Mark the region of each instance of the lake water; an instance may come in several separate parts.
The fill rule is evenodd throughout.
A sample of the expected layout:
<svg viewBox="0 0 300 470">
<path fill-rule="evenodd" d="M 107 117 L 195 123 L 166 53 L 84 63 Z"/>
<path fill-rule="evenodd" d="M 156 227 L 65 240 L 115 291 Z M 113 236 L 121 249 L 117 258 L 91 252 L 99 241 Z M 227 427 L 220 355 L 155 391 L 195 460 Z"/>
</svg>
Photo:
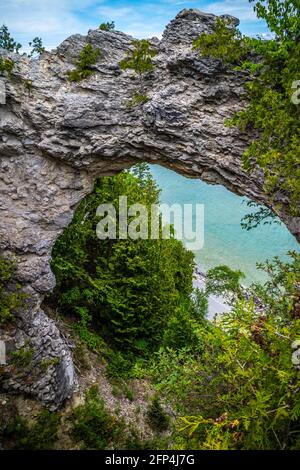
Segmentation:
<svg viewBox="0 0 300 470">
<path fill-rule="evenodd" d="M 195 252 L 196 261 L 204 272 L 215 265 L 225 264 L 235 269 L 241 269 L 246 275 L 246 279 L 242 282 L 247 285 L 254 281 L 264 280 L 265 276 L 262 272 L 256 269 L 256 262 L 262 262 L 275 256 L 286 258 L 287 251 L 292 250 L 299 251 L 299 245 L 283 224 L 279 225 L 275 224 L 262 226 L 250 231 L 243 230 L 240 225 L 242 217 L 253 210 L 245 205 L 247 199 L 235 195 L 221 186 L 208 185 L 200 180 L 190 179 L 157 165 L 150 165 L 151 171 L 161 190 L 161 203 L 172 204 L 176 203 L 185 204 L 204 204 L 204 247 L 200 250 Z"/>
</svg>

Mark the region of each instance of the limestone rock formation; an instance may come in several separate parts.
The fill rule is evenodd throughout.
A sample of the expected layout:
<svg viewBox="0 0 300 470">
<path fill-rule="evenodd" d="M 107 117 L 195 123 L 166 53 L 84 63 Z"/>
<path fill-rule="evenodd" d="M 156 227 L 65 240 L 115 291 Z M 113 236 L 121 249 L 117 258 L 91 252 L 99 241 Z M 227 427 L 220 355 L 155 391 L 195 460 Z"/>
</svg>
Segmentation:
<svg viewBox="0 0 300 470">
<path fill-rule="evenodd" d="M 155 38 L 150 39 L 159 52 L 154 59 L 156 69 L 144 77 L 143 88 L 150 100 L 143 105 L 128 109 L 127 103 L 139 88 L 139 80 L 133 72 L 120 70 L 119 62 L 132 46 L 132 38 L 122 32 L 97 30 L 88 32 L 87 36 L 74 35 L 65 40 L 57 49 L 45 53 L 38 59 L 30 59 L 25 55 L 12 55 L 16 64 L 12 78 L 5 78 L 6 104 L 0 105 L 0 247 L 5 253 L 15 255 L 18 265 L 17 278 L 28 295 L 29 307 L 19 314 L 16 331 L 12 335 L 18 348 L 28 340 L 34 350 L 34 366 L 45 359 L 59 358 L 59 363 L 29 377 L 12 376 L 1 385 L 7 389 L 31 393 L 53 408 L 59 406 L 73 391 L 76 381 L 70 349 L 53 321 L 40 309 L 44 295 L 54 287 L 55 281 L 49 265 L 53 244 L 58 236 L 71 220 L 76 204 L 91 191 L 95 177 L 114 174 L 140 161 L 158 163 L 190 177 L 199 178 L 211 184 L 221 184 L 237 194 L 247 196 L 274 209 L 280 204 L 280 216 L 294 235 L 300 237 L 300 220 L 288 216 L 286 209 L 288 201 L 279 193 L 271 204 L 263 190 L 263 177 L 259 169 L 248 175 L 242 168 L 241 156 L 252 135 L 242 134 L 237 129 L 224 127 L 224 119 L 245 105 L 243 85 L 248 75 L 229 70 L 218 59 L 202 58 L 192 48 L 192 41 L 203 31 L 210 32 L 217 16 L 194 10 L 182 10 L 166 28 L 161 41 Z M 94 74 L 77 84 L 68 82 L 65 74 L 73 68 L 74 60 L 86 42 L 100 48 L 102 53 L 95 67 Z M 238 20 L 231 18 L 233 27 L 238 24 Z"/>
</svg>

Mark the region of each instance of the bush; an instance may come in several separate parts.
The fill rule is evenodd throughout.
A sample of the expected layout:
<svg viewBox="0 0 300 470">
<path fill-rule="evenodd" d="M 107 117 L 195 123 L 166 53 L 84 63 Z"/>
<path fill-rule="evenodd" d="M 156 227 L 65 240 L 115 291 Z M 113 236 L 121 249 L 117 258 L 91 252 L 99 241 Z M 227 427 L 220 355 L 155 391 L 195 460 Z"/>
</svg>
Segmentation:
<svg viewBox="0 0 300 470">
<path fill-rule="evenodd" d="M 126 107 L 130 109 L 137 106 L 147 103 L 149 100 L 149 98 L 145 95 L 141 93 L 137 92 L 135 93 L 134 93 L 131 99 L 126 102 Z"/>
<path fill-rule="evenodd" d="M 247 71 L 251 79 L 245 86 L 249 104 L 247 108 L 234 114 L 227 124 L 239 127 L 243 131 L 248 131 L 253 134 L 253 128 L 258 131 L 243 156 L 244 168 L 250 171 L 259 166 L 263 170 L 265 178 L 265 190 L 271 200 L 279 191 L 289 198 L 289 210 L 292 215 L 299 216 L 300 187 L 300 171 L 299 167 L 300 153 L 300 135 L 299 128 L 300 108 L 297 101 L 293 99 L 294 93 L 297 97 L 297 85 L 299 77 L 300 45 L 299 39 L 300 21 L 300 8 L 298 0 L 264 0 L 256 2 L 254 8 L 259 18 L 265 19 L 271 31 L 275 35 L 274 39 L 266 41 L 261 39 L 244 37 L 225 22 L 220 20 L 216 22 L 214 33 L 209 35 L 204 33 L 195 41 L 194 46 L 203 55 L 220 58 L 225 63 L 235 65 L 235 69 Z M 261 216 L 265 215 L 262 211 Z"/>
<path fill-rule="evenodd" d="M 82 448 L 87 449 L 102 450 L 106 449 L 120 437 L 124 429 L 124 424 L 122 420 L 117 421 L 115 417 L 110 414 L 106 409 L 103 400 L 99 394 L 98 387 L 93 385 L 86 394 L 85 403 L 77 407 L 73 412 L 71 417 L 72 427 L 72 435 L 76 441 L 82 443 Z"/>
<path fill-rule="evenodd" d="M 177 350 L 187 347 L 199 352 L 201 342 L 197 333 L 198 322 L 192 316 L 194 308 L 193 303 L 189 300 L 184 302 L 182 301 L 179 307 L 175 309 L 169 321 L 165 331 L 162 343 L 165 347 Z"/>
<path fill-rule="evenodd" d="M 29 46 L 33 48 L 32 49 L 29 55 L 29 57 L 32 57 L 36 55 L 38 56 L 44 52 L 45 52 L 45 48 L 43 46 L 42 39 L 39 37 L 35 37 L 30 43 L 29 41 Z"/>
<path fill-rule="evenodd" d="M 120 62 L 120 66 L 122 70 L 130 69 L 134 70 L 138 74 L 140 75 L 144 73 L 152 71 L 154 68 L 154 64 L 152 59 L 158 52 L 153 48 L 148 40 L 143 39 L 141 40 L 134 40 L 132 43 L 134 49 L 128 52 L 126 57 Z"/>
<path fill-rule="evenodd" d="M 102 23 L 100 24 L 99 29 L 103 31 L 113 31 L 115 28 L 115 24 L 113 20 L 112 22 L 108 22 Z"/>
<path fill-rule="evenodd" d="M 68 77 L 69 81 L 79 82 L 84 79 L 89 77 L 94 71 L 93 65 L 95 65 L 101 54 L 100 50 L 99 48 L 95 48 L 90 44 L 86 44 L 83 48 L 79 55 L 78 59 L 74 62 L 75 70 L 68 72 Z"/>
<path fill-rule="evenodd" d="M 96 215 L 96 209 L 100 203 L 112 202 L 117 209 L 117 220 L 118 214 L 119 195 L 126 195 L 128 199 L 128 206 L 138 202 L 144 204 L 149 210 L 152 203 L 157 203 L 159 192 L 148 170 L 144 168 L 136 175 L 126 172 L 113 177 L 103 178 L 96 183 L 93 193 L 83 200 L 76 212 L 73 221 L 54 246 L 52 267 L 57 279 L 55 295 L 60 308 L 66 313 L 79 318 L 78 324 L 82 334 L 84 321 L 85 330 L 93 328 L 96 333 L 107 341 L 114 347 L 124 351 L 146 356 L 160 343 L 169 319 L 182 300 L 189 297 L 192 291 L 193 257 L 192 253 L 185 250 L 181 242 L 173 238 L 169 240 L 115 239 L 98 240 L 96 233 L 96 227 L 99 219 Z"/>
<path fill-rule="evenodd" d="M 2 25 L 0 29 L 0 48 L 2 48 L 10 52 L 13 52 L 18 53 L 20 48 L 22 47 L 22 45 L 14 40 L 14 39 L 11 35 L 6 25 Z"/>
<path fill-rule="evenodd" d="M 236 294 L 237 296 L 241 296 L 242 292 L 240 282 L 245 276 L 243 272 L 239 270 L 233 270 L 226 265 L 222 265 L 211 269 L 206 273 L 206 293 L 211 294 L 222 295 L 230 293 Z"/>
<path fill-rule="evenodd" d="M 165 431 L 169 428 L 170 420 L 169 416 L 166 414 L 161 405 L 157 396 L 155 396 L 152 401 L 147 411 L 147 420 L 151 428 L 156 431 L 161 432 Z"/>
<path fill-rule="evenodd" d="M 14 61 L 13 61 L 10 59 L 4 58 L 0 56 L 0 74 L 3 75 L 6 73 L 9 75 L 11 75 L 15 65 Z"/>
<path fill-rule="evenodd" d="M 28 345 L 30 344 L 28 343 L 21 348 L 15 351 L 11 351 L 11 361 L 14 366 L 18 368 L 25 368 L 29 367 L 32 362 L 34 352 L 32 348 Z"/>
</svg>

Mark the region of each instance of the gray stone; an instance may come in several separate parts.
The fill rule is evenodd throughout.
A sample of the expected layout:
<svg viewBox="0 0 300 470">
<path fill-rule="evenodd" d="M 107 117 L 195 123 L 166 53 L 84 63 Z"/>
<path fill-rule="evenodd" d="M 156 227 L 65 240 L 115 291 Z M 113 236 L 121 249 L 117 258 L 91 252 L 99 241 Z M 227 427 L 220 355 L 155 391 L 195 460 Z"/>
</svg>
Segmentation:
<svg viewBox="0 0 300 470">
<path fill-rule="evenodd" d="M 166 28 L 161 41 L 151 40 L 159 51 L 154 60 L 157 68 L 143 80 L 143 92 L 150 98 L 146 104 L 129 110 L 125 104 L 139 88 L 139 82 L 134 73 L 120 70 L 119 62 L 132 46 L 132 38 L 120 32 L 89 31 L 87 36 L 74 35 L 65 40 L 56 50 L 42 54 L 38 60 L 1 51 L 16 62 L 13 79 L 5 79 L 6 103 L 0 106 L 0 247 L 6 255 L 14 255 L 18 266 L 16 278 L 27 294 L 28 308 L 19 313 L 15 338 L 17 347 L 27 341 L 34 350 L 35 361 L 39 362 L 50 357 L 60 357 L 60 363 L 44 371 L 37 366 L 24 378 L 13 375 L 3 386 L 8 390 L 18 390 L 30 393 L 52 408 L 58 407 L 73 391 L 77 383 L 70 348 L 53 320 L 49 319 L 40 307 L 45 293 L 54 288 L 55 280 L 49 266 L 52 248 L 57 238 L 69 223 L 80 200 L 92 190 L 95 178 L 114 174 L 140 161 L 161 164 L 192 178 L 199 178 L 212 184 L 220 184 L 239 195 L 244 195 L 275 210 L 293 234 L 300 239 L 300 220 L 287 214 L 288 198 L 280 192 L 270 201 L 263 190 L 263 173 L 257 168 L 251 175 L 243 170 L 241 156 L 248 143 L 254 136 L 224 126 L 224 119 L 246 106 L 243 87 L 248 75 L 225 68 L 219 60 L 200 57 L 192 47 L 192 42 L 202 32 L 211 32 L 217 16 L 192 9 L 180 12 Z M 87 41 L 100 48 L 103 53 L 94 67 L 95 74 L 78 84 L 68 82 L 66 78 L 67 71 L 72 70 L 74 60 Z M 24 86 L 25 80 L 31 80 L 32 86 L 30 90 Z M 232 26 L 239 21 L 231 17 Z"/>
</svg>

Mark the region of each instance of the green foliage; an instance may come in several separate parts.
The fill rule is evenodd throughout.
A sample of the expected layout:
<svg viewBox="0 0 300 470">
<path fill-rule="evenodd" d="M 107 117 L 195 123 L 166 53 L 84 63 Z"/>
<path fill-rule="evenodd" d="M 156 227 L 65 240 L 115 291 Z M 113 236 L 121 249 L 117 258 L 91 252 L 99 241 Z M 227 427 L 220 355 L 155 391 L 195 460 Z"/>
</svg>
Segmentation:
<svg viewBox="0 0 300 470">
<path fill-rule="evenodd" d="M 271 261 L 267 261 L 264 263 L 257 263 L 258 268 L 265 271 L 268 275 L 268 280 L 263 286 L 259 284 L 254 284 L 252 288 L 254 296 L 260 299 L 262 303 L 268 305 L 272 315 L 277 317 L 278 321 L 288 322 L 294 318 L 300 318 L 300 309 L 298 304 L 299 300 L 300 264 L 300 257 L 299 253 L 293 251 L 288 253 L 291 260 L 290 262 L 285 262 L 276 257 Z"/>
<path fill-rule="evenodd" d="M 9 31 L 7 26 L 3 24 L 1 28 L 0 29 L 0 48 L 2 48 L 10 52 L 13 52 L 18 53 L 20 48 L 22 47 L 22 45 L 14 40 Z"/>
<path fill-rule="evenodd" d="M 55 358 L 51 358 L 45 359 L 42 360 L 39 365 L 44 372 L 46 372 L 49 367 L 52 367 L 58 365 L 60 362 L 60 358 L 56 357 Z"/>
<path fill-rule="evenodd" d="M 248 231 L 258 227 L 260 224 L 267 225 L 276 224 L 280 225 L 281 223 L 276 214 L 266 207 L 262 206 L 258 206 L 255 202 L 251 201 L 247 201 L 247 206 L 252 208 L 256 208 L 257 210 L 244 216 L 241 221 L 241 227 Z"/>
<path fill-rule="evenodd" d="M 91 369 L 91 366 L 89 362 L 87 347 L 83 341 L 77 341 L 75 347 L 73 351 L 73 357 L 75 365 L 80 371 L 89 370 Z"/>
<path fill-rule="evenodd" d="M 60 422 L 60 418 L 58 414 L 51 412 L 47 410 L 43 410 L 37 417 L 34 422 L 30 423 L 24 418 L 18 415 L 9 422 L 1 437 L 5 445 L 6 441 L 9 449 L 20 450 L 47 450 L 52 449 L 58 437 L 58 430 Z"/>
<path fill-rule="evenodd" d="M 124 424 L 122 420 L 118 420 L 106 410 L 103 400 L 99 394 L 98 387 L 93 385 L 86 394 L 85 403 L 75 408 L 71 417 L 72 427 L 72 434 L 75 440 L 81 443 L 83 449 L 88 449 L 101 450 L 106 449 L 114 442 L 116 442 L 124 430 Z"/>
<path fill-rule="evenodd" d="M 135 355 L 130 352 L 131 351 L 122 352 L 115 349 L 107 349 L 105 355 L 107 360 L 107 364 L 106 373 L 108 377 L 115 378 L 129 378 L 131 374 L 131 370 L 133 366 L 136 359 Z"/>
<path fill-rule="evenodd" d="M 122 398 L 124 397 L 130 401 L 133 402 L 135 397 L 134 391 L 132 387 L 133 386 L 128 385 L 124 380 L 119 377 L 114 379 L 112 382 L 112 392 L 114 396 L 118 398 Z"/>
<path fill-rule="evenodd" d="M 208 313 L 208 297 L 207 293 L 203 290 L 197 288 L 193 290 L 192 304 L 192 308 L 191 312 L 193 316 L 194 319 L 198 322 L 202 322 L 205 320 Z"/>
<path fill-rule="evenodd" d="M 35 37 L 30 43 L 29 41 L 29 46 L 33 48 L 32 49 L 29 55 L 29 57 L 32 57 L 36 55 L 38 56 L 44 52 L 45 52 L 45 48 L 43 46 L 42 39 L 39 37 Z"/>
<path fill-rule="evenodd" d="M 141 40 L 134 40 L 132 43 L 135 49 L 128 51 L 128 52 L 126 57 L 120 62 L 120 66 L 122 70 L 130 69 L 134 70 L 138 74 L 140 75 L 144 73 L 152 71 L 154 68 L 154 64 L 152 59 L 158 52 L 153 48 L 148 40 L 143 39 Z"/>
<path fill-rule="evenodd" d="M 252 300 L 238 300 L 230 313 L 223 314 L 215 324 L 203 331 L 202 339 L 205 344 L 198 373 L 201 378 L 196 384 L 201 412 L 200 414 L 181 418 L 179 425 L 187 440 L 186 448 L 211 449 L 299 449 L 300 412 L 300 398 L 297 392 L 300 386 L 299 371 L 293 366 L 291 345 L 293 341 L 300 338 L 300 320 L 295 314 L 295 309 L 299 295 L 299 285 L 300 273 L 299 269 L 300 255 L 293 255 L 291 263 L 285 264 L 281 262 L 267 263 L 265 267 L 270 275 L 270 281 L 260 288 L 265 307 L 263 312 L 259 311 Z M 255 296 L 257 291 L 254 285 Z"/>
<path fill-rule="evenodd" d="M 164 347 L 179 350 L 185 347 L 193 348 L 199 350 L 200 345 L 199 342 L 199 338 L 197 334 L 197 329 L 199 322 L 202 323 L 207 312 L 207 297 L 198 292 L 196 295 L 196 303 L 189 299 L 180 303 L 179 307 L 175 308 L 170 318 L 166 329 L 164 335 L 162 343 Z"/>
<path fill-rule="evenodd" d="M 157 396 L 156 396 L 152 399 L 151 403 L 148 408 L 147 413 L 147 419 L 150 426 L 153 430 L 160 432 L 166 431 L 169 427 L 170 423 L 170 419 L 169 417 L 163 409 L 161 404 Z"/>
<path fill-rule="evenodd" d="M 149 101 L 149 98 L 145 95 L 141 93 L 137 92 L 135 92 L 132 97 L 131 99 L 126 102 L 126 107 L 130 109 L 137 106 L 144 104 Z"/>
<path fill-rule="evenodd" d="M 0 74 L 2 75 L 6 73 L 9 75 L 11 75 L 15 65 L 14 61 L 10 59 L 4 58 L 0 56 Z"/>
<path fill-rule="evenodd" d="M 152 203 L 157 203 L 159 191 L 147 169 L 143 168 L 138 177 L 129 172 L 122 173 L 114 177 L 103 178 L 96 183 L 93 193 L 83 200 L 75 214 L 73 221 L 54 246 L 52 267 L 57 278 L 56 298 L 61 309 L 66 313 L 79 319 L 78 324 L 82 335 L 91 329 L 121 351 L 133 352 L 144 357 L 160 343 L 169 319 L 183 298 L 188 298 L 192 289 L 193 255 L 184 249 L 182 243 L 174 238 L 168 240 L 136 239 L 115 239 L 98 240 L 96 233 L 96 228 L 99 218 L 95 215 L 98 204 L 112 202 L 117 209 L 117 221 L 118 215 L 119 195 L 127 195 L 129 205 L 140 202 L 150 209 Z"/>
<path fill-rule="evenodd" d="M 267 24 L 271 31 L 273 31 L 278 39 L 285 39 L 287 38 L 292 41 L 297 41 L 299 37 L 300 6 L 298 0 L 249 0 L 255 3 L 254 8 L 258 17 L 266 20 Z"/>
<path fill-rule="evenodd" d="M 202 54 L 220 58 L 226 63 L 238 65 L 238 69 L 248 71 L 251 79 L 245 86 L 249 100 L 249 106 L 244 110 L 236 113 L 227 123 L 252 132 L 256 129 L 259 136 L 252 141 L 244 154 L 244 167 L 250 171 L 258 165 L 263 169 L 265 177 L 265 190 L 272 197 L 279 191 L 288 196 L 290 201 L 289 211 L 294 215 L 299 215 L 300 188 L 300 171 L 299 167 L 300 155 L 300 130 L 299 126 L 300 108 L 292 98 L 294 91 L 294 85 L 299 78 L 300 44 L 299 38 L 300 22 L 300 8 L 298 0 L 265 0 L 256 2 L 255 7 L 258 16 L 266 20 L 270 29 L 275 35 L 275 39 L 267 41 L 252 38 L 242 37 L 239 32 L 227 28 L 227 24 L 218 20 L 215 27 L 215 32 L 211 35 L 202 34 L 194 44 Z"/>
<path fill-rule="evenodd" d="M 105 22 L 100 24 L 99 29 L 103 31 L 113 31 L 115 29 L 115 25 L 114 21 L 110 22 Z"/>
<path fill-rule="evenodd" d="M 25 297 L 19 293 L 16 286 L 14 291 L 7 289 L 8 284 L 13 282 L 13 275 L 15 271 L 15 267 L 11 260 L 3 258 L 4 257 L 0 256 L 0 326 L 14 319 L 14 312 L 21 306 L 21 300 Z"/>
<path fill-rule="evenodd" d="M 26 343 L 23 347 L 15 351 L 11 352 L 12 363 L 18 368 L 25 368 L 29 367 L 32 362 L 34 350 L 29 346 L 29 343 Z"/>
<path fill-rule="evenodd" d="M 125 442 L 120 449 L 123 450 L 165 450 L 170 448 L 171 443 L 170 437 L 168 436 L 155 435 L 154 437 L 148 439 L 142 438 L 135 428 L 133 428 L 128 430 Z"/>
<path fill-rule="evenodd" d="M 169 400 L 173 407 L 183 413 L 191 412 L 191 410 L 199 410 L 199 400 L 197 388 L 197 384 L 199 380 L 199 372 L 201 356 L 201 351 L 192 350 L 188 345 L 180 350 L 161 347 L 153 356 L 150 360 L 146 368 L 142 364 L 142 370 L 151 380 L 159 394 L 161 394 Z"/>
<path fill-rule="evenodd" d="M 101 52 L 99 48 L 95 48 L 90 44 L 86 44 L 79 54 L 79 58 L 75 60 L 74 64 L 76 68 L 72 71 L 68 72 L 68 77 L 69 81 L 79 82 L 93 74 L 94 71 L 93 64 L 94 66 L 101 55 Z"/>
<path fill-rule="evenodd" d="M 0 30 L 0 47 L 10 52 L 18 53 L 22 46 L 20 43 L 16 42 L 9 31 L 7 26 L 3 24 Z M 42 54 L 46 50 L 43 46 L 42 39 L 39 37 L 35 37 L 28 45 L 33 48 L 29 54 L 29 57 L 33 57 L 33 56 Z M 6 71 L 9 71 L 8 68 L 11 67 L 10 73 L 11 73 L 13 66 L 10 64 L 6 64 Z M 3 58 L 0 58 L 0 72 L 1 70 L 1 61 L 4 62 Z M 15 62 L 6 60 L 13 64 Z"/>
<path fill-rule="evenodd" d="M 213 268 L 208 271 L 206 275 L 206 290 L 208 294 L 213 293 L 213 294 L 222 295 L 229 293 L 234 293 L 240 296 L 241 294 L 240 281 L 245 277 L 244 273 L 239 270 L 233 270 L 226 265 L 222 265 Z"/>
</svg>

